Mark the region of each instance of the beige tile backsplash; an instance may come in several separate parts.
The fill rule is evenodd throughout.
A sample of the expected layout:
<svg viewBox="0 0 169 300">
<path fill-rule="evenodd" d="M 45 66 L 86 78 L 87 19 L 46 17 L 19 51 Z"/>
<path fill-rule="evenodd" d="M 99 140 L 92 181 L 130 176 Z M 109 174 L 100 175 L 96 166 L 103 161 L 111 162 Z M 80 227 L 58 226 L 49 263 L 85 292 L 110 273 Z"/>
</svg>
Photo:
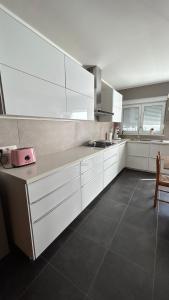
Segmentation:
<svg viewBox="0 0 169 300">
<path fill-rule="evenodd" d="M 105 122 L 83 121 L 46 120 L 24 119 L 12 119 L 4 118 L 0 120 L 0 146 L 11 145 L 15 144 L 20 147 L 31 146 L 35 147 L 37 155 L 42 155 L 56 152 L 61 151 L 77 146 L 81 145 L 88 140 L 93 139 L 105 138 L 105 134 L 112 128 L 112 123 Z"/>
<path fill-rule="evenodd" d="M 6 119 L 2 118 L 1 120 L 0 118 L 0 146 L 16 145 L 19 146 L 19 140 L 18 131 L 17 120 L 15 119 Z"/>
</svg>

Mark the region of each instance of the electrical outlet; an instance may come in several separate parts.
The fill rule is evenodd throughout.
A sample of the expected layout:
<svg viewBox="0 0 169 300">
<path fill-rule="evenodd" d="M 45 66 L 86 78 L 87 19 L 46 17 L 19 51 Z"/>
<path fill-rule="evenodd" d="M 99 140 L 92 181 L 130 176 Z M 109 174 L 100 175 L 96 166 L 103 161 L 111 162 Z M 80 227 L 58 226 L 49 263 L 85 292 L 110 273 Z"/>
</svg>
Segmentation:
<svg viewBox="0 0 169 300">
<path fill-rule="evenodd" d="M 0 161 L 2 165 L 11 165 L 11 150 L 17 149 L 17 146 L 15 145 L 10 145 L 12 146 L 8 146 L 0 147 Z"/>
<path fill-rule="evenodd" d="M 17 149 L 17 146 L 16 145 L 12 145 L 10 146 L 6 146 L 0 147 L 0 151 L 2 154 L 2 156 L 4 156 L 10 153 L 11 150 Z"/>
</svg>

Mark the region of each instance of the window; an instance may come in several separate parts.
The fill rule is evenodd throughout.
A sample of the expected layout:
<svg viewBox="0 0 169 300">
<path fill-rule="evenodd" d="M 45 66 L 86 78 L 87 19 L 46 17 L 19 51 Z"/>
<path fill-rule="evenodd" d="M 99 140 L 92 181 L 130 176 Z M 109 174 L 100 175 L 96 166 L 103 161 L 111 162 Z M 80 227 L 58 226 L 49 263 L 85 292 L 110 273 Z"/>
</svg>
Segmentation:
<svg viewBox="0 0 169 300">
<path fill-rule="evenodd" d="M 123 110 L 123 131 L 132 132 L 137 132 L 139 128 L 139 107 L 124 107 Z"/>
<path fill-rule="evenodd" d="M 155 102 L 150 101 L 148 104 L 147 101 L 143 101 L 143 103 L 139 103 L 134 105 L 132 104 L 123 105 L 123 132 L 127 134 L 148 134 L 150 133 L 150 129 L 153 128 L 155 134 L 161 134 L 163 133 L 164 121 L 165 105 L 165 101 Z M 127 101 L 124 103 L 129 102 L 133 102 L 131 101 Z"/>
</svg>

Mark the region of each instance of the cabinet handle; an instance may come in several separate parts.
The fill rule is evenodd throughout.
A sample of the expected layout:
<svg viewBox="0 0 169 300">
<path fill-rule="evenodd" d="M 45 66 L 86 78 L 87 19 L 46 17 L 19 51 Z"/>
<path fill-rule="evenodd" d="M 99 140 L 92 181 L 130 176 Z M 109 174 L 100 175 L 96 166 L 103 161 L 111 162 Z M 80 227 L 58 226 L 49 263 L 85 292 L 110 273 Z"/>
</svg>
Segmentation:
<svg viewBox="0 0 169 300">
<path fill-rule="evenodd" d="M 35 224 L 39 222 L 39 221 L 45 217 L 50 214 L 61 205 L 75 194 L 76 194 L 78 190 L 72 193 L 72 194 L 65 198 L 58 204 L 51 209 L 46 213 L 44 214 L 40 217 L 34 221 L 33 220 L 33 224 Z"/>
</svg>

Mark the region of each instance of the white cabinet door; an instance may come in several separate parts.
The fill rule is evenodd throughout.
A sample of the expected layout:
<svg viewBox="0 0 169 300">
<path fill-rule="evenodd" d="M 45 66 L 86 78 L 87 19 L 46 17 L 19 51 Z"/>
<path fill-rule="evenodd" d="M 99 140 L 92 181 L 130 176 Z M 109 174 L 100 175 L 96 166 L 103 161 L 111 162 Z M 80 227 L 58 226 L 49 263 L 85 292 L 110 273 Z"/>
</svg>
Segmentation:
<svg viewBox="0 0 169 300">
<path fill-rule="evenodd" d="M 140 170 L 148 171 L 148 160 L 150 159 L 143 157 L 129 156 L 128 155 L 126 164 L 128 168 L 130 168 Z"/>
<path fill-rule="evenodd" d="M 65 58 L 66 78 L 66 88 L 80 93 L 88 96 L 94 99 L 94 75 L 89 72 L 82 67 L 82 66 L 66 56 Z"/>
<path fill-rule="evenodd" d="M 96 169 L 98 165 L 102 166 L 103 169 L 103 153 L 102 151 L 99 153 L 97 153 L 90 157 L 82 160 L 81 163 L 81 174 L 86 172 L 91 169 Z"/>
<path fill-rule="evenodd" d="M 60 118 L 65 116 L 66 108 L 66 100 L 65 89 L 61 87 L 43 80 L 34 77 L 8 67 L 0 65 L 3 92 L 4 94 L 5 109 L 7 115 L 11 115 L 32 116 Z"/>
<path fill-rule="evenodd" d="M 67 117 L 71 119 L 90 120 L 94 120 L 94 99 L 89 97 L 70 90 L 66 90 L 67 104 Z"/>
<path fill-rule="evenodd" d="M 2 10 L 0 10 L 0 62 L 7 65 L 25 72 L 47 80 L 58 84 L 65 87 L 64 54 L 59 51 L 53 46 L 46 41 L 24 25 L 6 13 Z"/>
<path fill-rule="evenodd" d="M 118 172 L 118 162 L 115 163 L 105 170 L 104 171 L 104 188 L 117 176 Z"/>
<path fill-rule="evenodd" d="M 91 203 L 97 195 L 103 190 L 103 172 L 101 172 L 96 176 L 89 182 L 81 188 L 82 196 L 82 210 L 89 205 L 90 201 Z"/>
<path fill-rule="evenodd" d="M 127 154 L 131 156 L 136 156 L 149 157 L 150 147 L 151 146 L 147 143 L 135 142 L 137 143 L 132 142 L 128 142 L 127 145 Z"/>
<path fill-rule="evenodd" d="M 124 167 L 125 169 L 126 161 L 126 144 L 121 144 L 123 145 L 119 145 L 118 150 L 119 150 L 118 153 L 118 172 L 120 172 Z"/>
<path fill-rule="evenodd" d="M 160 150 L 160 145 L 158 144 L 150 144 L 150 157 L 152 158 L 156 158 L 157 155 Z"/>
<path fill-rule="evenodd" d="M 61 205 L 55 209 L 50 212 L 40 220 L 37 222 L 33 224 L 33 233 L 35 250 L 35 254 L 36 258 L 46 249 L 63 230 L 80 214 L 81 210 L 81 195 L 80 190 L 77 192 L 68 199 Z"/>
<path fill-rule="evenodd" d="M 113 117 L 113 121 L 116 122 L 121 122 L 122 116 L 122 95 L 120 93 L 113 89 L 113 113 L 114 113 Z"/>
<path fill-rule="evenodd" d="M 165 145 L 159 145 L 160 147 L 160 151 L 161 155 L 165 156 L 169 156 L 169 145 L 163 144 Z"/>
<path fill-rule="evenodd" d="M 30 209 L 31 213 L 32 221 L 35 222 L 39 219 L 41 218 L 49 212 L 60 205 L 70 197 L 77 191 L 80 189 L 80 177 L 77 178 L 71 181 L 50 193 L 30 205 Z"/>
</svg>

